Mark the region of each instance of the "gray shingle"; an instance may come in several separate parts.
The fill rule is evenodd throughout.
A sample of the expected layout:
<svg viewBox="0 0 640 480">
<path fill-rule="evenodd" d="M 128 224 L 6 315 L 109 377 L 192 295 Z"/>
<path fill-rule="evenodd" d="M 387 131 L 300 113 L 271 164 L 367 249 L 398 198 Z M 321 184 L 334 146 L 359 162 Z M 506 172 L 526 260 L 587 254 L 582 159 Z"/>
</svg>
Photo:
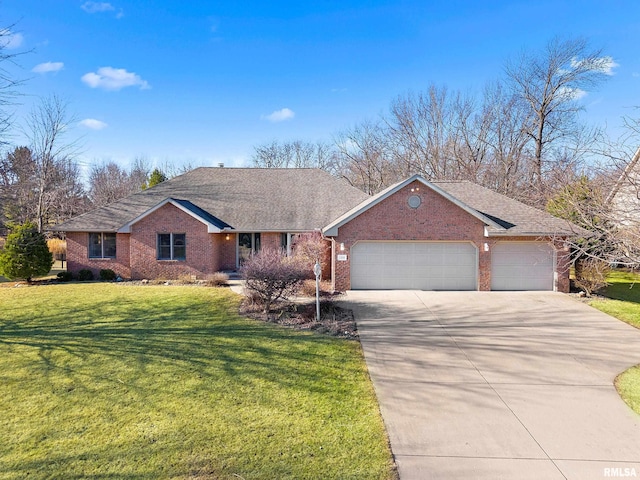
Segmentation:
<svg viewBox="0 0 640 480">
<path fill-rule="evenodd" d="M 476 184 L 466 181 L 436 181 L 432 183 L 477 211 L 483 214 L 505 228 L 507 231 L 500 231 L 491 227 L 487 227 L 491 233 L 513 236 L 552 235 L 570 235 L 576 233 L 583 234 L 583 230 L 567 221 L 553 216 L 546 212 L 535 208 Z"/>
<path fill-rule="evenodd" d="M 239 231 L 308 231 L 321 228 L 340 215 L 368 197 L 365 193 L 324 171 L 316 169 L 274 169 L 201 167 L 109 205 L 81 215 L 57 226 L 56 231 L 114 231 L 167 198 L 186 201 Z"/>
</svg>

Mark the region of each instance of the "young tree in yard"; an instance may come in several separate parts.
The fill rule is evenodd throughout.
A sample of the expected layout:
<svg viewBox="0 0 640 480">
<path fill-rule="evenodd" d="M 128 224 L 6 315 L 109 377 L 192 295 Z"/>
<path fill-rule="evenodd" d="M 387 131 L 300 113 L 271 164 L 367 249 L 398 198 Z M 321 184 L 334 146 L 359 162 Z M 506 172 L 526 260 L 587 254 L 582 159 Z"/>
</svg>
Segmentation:
<svg viewBox="0 0 640 480">
<path fill-rule="evenodd" d="M 594 291 L 605 286 L 611 258 L 606 258 L 614 251 L 608 251 L 611 247 L 610 238 L 617 232 L 617 228 L 612 220 L 610 210 L 605 203 L 601 188 L 586 177 L 582 177 L 560 190 L 547 203 L 547 211 L 555 216 L 568 220 L 587 231 L 586 235 L 576 231 L 576 236 L 566 241 L 570 249 L 573 263 L 575 267 L 575 277 L 577 286 L 581 288 L 589 295 Z"/>
<path fill-rule="evenodd" d="M 0 274 L 10 279 L 24 279 L 30 282 L 33 277 L 45 275 L 50 271 L 53 263 L 53 257 L 47 245 L 46 238 L 39 232 L 35 224 L 27 222 L 27 223 L 13 227 L 11 232 L 7 237 L 3 250 L 0 253 Z"/>
<path fill-rule="evenodd" d="M 263 307 L 264 314 L 269 312 L 274 301 L 287 298 L 295 293 L 308 274 L 300 262 L 288 257 L 281 250 L 265 249 L 247 259 L 240 270 L 241 276 L 246 282 L 246 287 L 249 291 L 257 296 Z"/>
</svg>

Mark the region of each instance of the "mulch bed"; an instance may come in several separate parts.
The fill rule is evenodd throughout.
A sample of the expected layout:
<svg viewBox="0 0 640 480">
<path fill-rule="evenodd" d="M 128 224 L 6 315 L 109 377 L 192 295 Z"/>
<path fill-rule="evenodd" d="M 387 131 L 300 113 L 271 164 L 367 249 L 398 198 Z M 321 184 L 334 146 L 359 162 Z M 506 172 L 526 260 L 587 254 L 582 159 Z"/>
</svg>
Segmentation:
<svg viewBox="0 0 640 480">
<path fill-rule="evenodd" d="M 258 320 L 290 327 L 299 330 L 309 330 L 336 337 L 355 340 L 359 338 L 355 320 L 352 310 L 339 307 L 333 300 L 321 299 L 321 321 L 316 321 L 316 305 L 314 300 L 294 302 L 283 302 L 276 304 L 268 314 L 263 312 L 260 307 L 246 298 L 240 309 L 240 314 Z"/>
</svg>

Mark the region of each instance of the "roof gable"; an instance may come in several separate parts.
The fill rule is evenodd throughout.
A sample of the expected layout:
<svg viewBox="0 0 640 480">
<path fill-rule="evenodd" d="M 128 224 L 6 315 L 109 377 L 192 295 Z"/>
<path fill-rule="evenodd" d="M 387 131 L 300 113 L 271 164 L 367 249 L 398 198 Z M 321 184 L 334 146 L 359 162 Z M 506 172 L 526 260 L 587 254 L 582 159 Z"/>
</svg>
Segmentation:
<svg viewBox="0 0 640 480">
<path fill-rule="evenodd" d="M 186 200 L 167 198 L 144 212 L 125 224 L 117 230 L 117 233 L 130 233 L 132 226 L 141 220 L 164 206 L 170 204 L 196 219 L 206 225 L 208 233 L 219 233 L 226 230 L 231 230 L 234 228 L 190 202 Z"/>
<path fill-rule="evenodd" d="M 479 220 L 486 225 L 498 230 L 505 230 L 503 226 L 492 218 L 472 208 L 468 205 L 436 185 L 428 181 L 419 175 L 415 175 L 403 181 L 391 186 L 366 200 L 362 202 L 322 229 L 323 233 L 328 236 L 337 236 L 340 227 L 347 223 L 413 182 L 417 181 Z"/>
</svg>

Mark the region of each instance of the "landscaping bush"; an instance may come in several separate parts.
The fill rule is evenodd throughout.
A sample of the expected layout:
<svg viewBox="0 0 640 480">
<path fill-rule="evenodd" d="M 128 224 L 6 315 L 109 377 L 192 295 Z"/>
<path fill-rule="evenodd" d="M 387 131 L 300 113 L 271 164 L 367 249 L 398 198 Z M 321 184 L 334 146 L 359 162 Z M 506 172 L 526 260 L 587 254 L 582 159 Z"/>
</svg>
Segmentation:
<svg viewBox="0 0 640 480">
<path fill-rule="evenodd" d="M 291 295 L 295 294 L 301 283 L 307 277 L 307 271 L 301 263 L 287 256 L 279 250 L 265 249 L 247 259 L 239 271 L 246 282 L 245 288 L 258 299 L 265 313 L 269 313 L 272 303 L 281 299 L 286 299 Z"/>
<path fill-rule="evenodd" d="M 116 273 L 111 269 L 101 269 L 99 273 L 99 277 L 101 281 L 114 281 L 117 277 Z"/>
<path fill-rule="evenodd" d="M 90 281 L 94 279 L 94 275 L 92 271 L 89 269 L 81 269 L 78 273 L 78 277 L 77 275 L 78 280 L 83 281 Z"/>
<path fill-rule="evenodd" d="M 4 247 L 0 253 L 0 274 L 10 279 L 24 279 L 30 282 L 33 276 L 43 276 L 48 274 L 53 264 L 53 257 L 47 246 L 46 240 L 43 234 L 39 233 L 35 224 L 27 222 L 21 225 L 16 225 L 12 227 L 12 231 L 7 237 Z"/>
<path fill-rule="evenodd" d="M 195 284 L 197 280 L 197 276 L 190 274 L 183 274 L 177 277 L 177 283 L 185 285 L 188 285 Z"/>
<path fill-rule="evenodd" d="M 67 271 L 62 271 L 57 274 L 57 277 L 58 281 L 63 282 L 68 282 L 72 280 L 73 276 L 71 272 Z"/>
<path fill-rule="evenodd" d="M 213 274 L 207 275 L 205 282 L 207 286 L 213 287 L 228 286 L 229 276 L 222 272 L 217 272 Z"/>
<path fill-rule="evenodd" d="M 596 258 L 584 258 L 576 261 L 575 268 L 575 284 L 585 292 L 587 296 L 591 296 L 592 293 L 606 286 L 607 284 L 607 276 L 610 271 L 610 267 L 608 263 Z"/>
<path fill-rule="evenodd" d="M 311 297 L 315 297 L 316 293 L 316 283 L 315 279 L 312 280 L 308 279 L 302 283 L 300 290 L 300 294 L 304 296 Z M 321 281 L 319 287 L 319 292 L 321 296 L 325 296 L 330 295 L 330 283 L 325 281 Z"/>
</svg>

